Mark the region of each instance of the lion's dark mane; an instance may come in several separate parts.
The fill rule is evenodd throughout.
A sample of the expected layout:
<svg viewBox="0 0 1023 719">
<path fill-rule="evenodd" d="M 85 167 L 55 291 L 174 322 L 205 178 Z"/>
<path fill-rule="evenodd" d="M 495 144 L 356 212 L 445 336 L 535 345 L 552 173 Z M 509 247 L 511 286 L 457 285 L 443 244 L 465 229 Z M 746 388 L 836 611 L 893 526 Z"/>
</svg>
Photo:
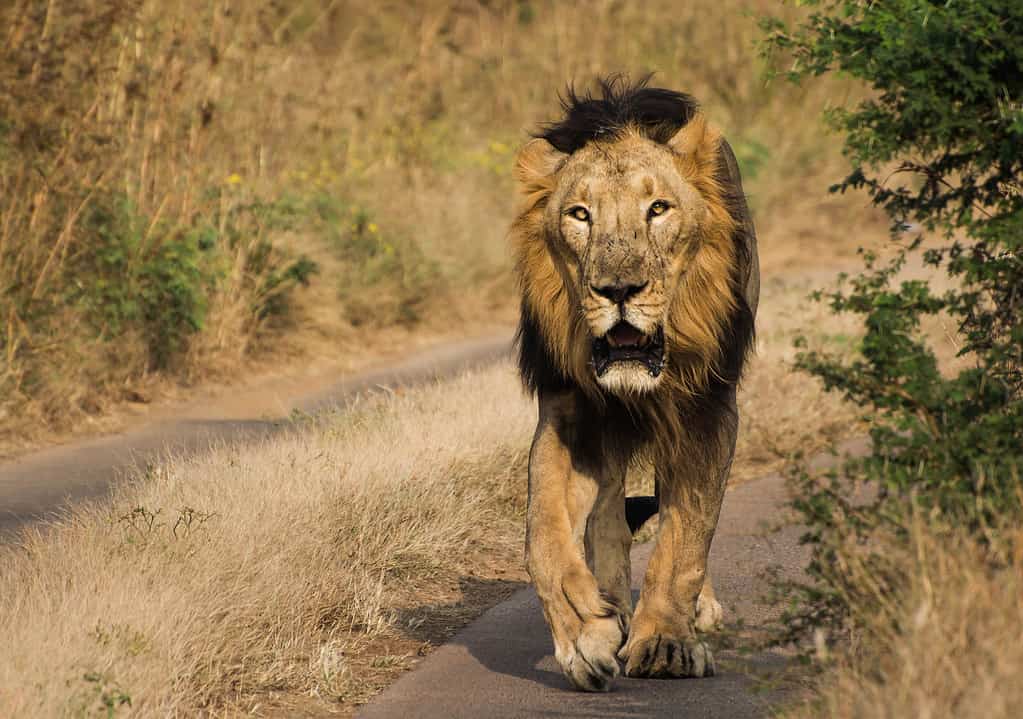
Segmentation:
<svg viewBox="0 0 1023 719">
<path fill-rule="evenodd" d="M 666 89 L 647 87 L 649 77 L 631 85 L 620 76 L 612 76 L 598 81 L 599 97 L 588 93 L 580 95 L 570 85 L 561 101 L 564 117 L 560 121 L 546 124 L 536 136 L 544 139 L 561 152 L 572 154 L 592 140 L 615 140 L 627 127 L 638 127 L 647 138 L 662 144 L 667 143 L 697 113 L 698 105 L 690 95 Z"/>
</svg>

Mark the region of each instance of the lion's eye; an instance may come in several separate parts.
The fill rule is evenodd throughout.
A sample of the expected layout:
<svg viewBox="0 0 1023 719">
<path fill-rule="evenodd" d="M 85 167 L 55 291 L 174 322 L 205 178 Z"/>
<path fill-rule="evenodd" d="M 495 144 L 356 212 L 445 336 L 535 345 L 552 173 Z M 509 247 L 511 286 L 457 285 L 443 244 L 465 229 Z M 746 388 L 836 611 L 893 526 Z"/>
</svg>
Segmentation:
<svg viewBox="0 0 1023 719">
<path fill-rule="evenodd" d="M 664 214 L 669 208 L 668 203 L 662 200 L 656 200 L 650 207 L 648 211 L 648 219 Z"/>
<path fill-rule="evenodd" d="M 576 206 L 569 209 L 568 214 L 579 221 L 588 222 L 590 218 L 590 215 L 587 209 L 581 206 Z"/>
</svg>

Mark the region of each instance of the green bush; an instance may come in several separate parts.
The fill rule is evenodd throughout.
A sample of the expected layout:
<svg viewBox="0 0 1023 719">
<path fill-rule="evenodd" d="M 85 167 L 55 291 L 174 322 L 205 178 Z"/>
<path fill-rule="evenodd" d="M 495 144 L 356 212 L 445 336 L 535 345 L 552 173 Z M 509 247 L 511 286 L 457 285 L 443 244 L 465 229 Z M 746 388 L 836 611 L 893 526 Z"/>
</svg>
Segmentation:
<svg viewBox="0 0 1023 719">
<path fill-rule="evenodd" d="M 200 234 L 152 224 L 134 212 L 130 203 L 122 197 L 110 196 L 90 203 L 79 229 L 80 240 L 74 254 L 63 266 L 66 277 L 64 302 L 81 310 L 84 321 L 102 338 L 111 339 L 131 329 L 138 329 L 148 345 L 151 369 L 164 369 L 185 347 L 189 336 L 202 327 L 214 278 L 211 257 L 215 245 Z"/>
<path fill-rule="evenodd" d="M 222 228 L 230 255 L 243 251 L 244 259 L 242 289 L 252 297 L 250 308 L 252 319 L 257 322 L 269 319 L 282 319 L 292 315 L 292 301 L 294 289 L 308 286 L 320 267 L 305 254 L 296 255 L 283 249 L 272 239 L 285 233 L 308 230 L 313 223 L 302 203 L 289 195 L 274 201 L 253 200 L 246 203 L 229 204 L 223 215 L 216 213 L 211 220 Z"/>
<path fill-rule="evenodd" d="M 798 503 L 814 552 L 810 572 L 816 584 L 802 587 L 803 608 L 790 622 L 795 633 L 821 625 L 844 626 L 849 618 L 851 592 L 837 563 L 838 548 L 852 542 L 869 548 L 875 532 L 904 533 L 909 513 L 934 514 L 981 529 L 997 525 L 996 515 L 1020 510 L 1019 472 L 1023 464 L 1023 46 L 1023 4 L 1009 0 L 979 0 L 968 2 L 810 0 L 814 12 L 794 28 L 768 19 L 769 47 L 793 55 L 793 80 L 837 71 L 865 81 L 872 91 L 854 107 L 833 109 L 828 119 L 843 134 L 852 172 L 832 191 L 863 190 L 892 217 L 894 259 L 883 262 L 868 253 L 865 270 L 833 291 L 817 294 L 837 312 L 862 316 L 866 330 L 857 359 L 848 362 L 823 352 L 802 352 L 797 365 L 866 409 L 871 423 L 872 452 L 823 486 L 803 475 Z M 940 313 L 954 321 L 965 369 L 942 373 L 933 348 L 921 331 L 921 318 Z M 937 292 L 925 281 L 897 281 L 898 272 L 912 256 L 950 276 L 953 289 Z M 850 477 L 871 479 L 876 490 L 871 500 L 853 501 Z"/>
</svg>

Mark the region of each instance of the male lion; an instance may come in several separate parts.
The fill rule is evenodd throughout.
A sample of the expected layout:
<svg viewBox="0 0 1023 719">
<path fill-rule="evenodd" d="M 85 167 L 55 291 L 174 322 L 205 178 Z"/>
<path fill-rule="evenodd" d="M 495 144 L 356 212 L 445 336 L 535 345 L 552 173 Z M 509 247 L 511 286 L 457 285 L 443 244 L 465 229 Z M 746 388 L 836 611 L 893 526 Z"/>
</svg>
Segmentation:
<svg viewBox="0 0 1023 719">
<path fill-rule="evenodd" d="M 733 152 L 686 94 L 610 79 L 601 82 L 598 96 L 567 94 L 562 121 L 549 124 L 519 152 L 515 172 L 526 202 L 511 231 L 522 295 L 518 340 L 520 376 L 539 401 L 539 419 L 530 455 L 526 562 L 553 636 L 556 658 L 571 683 L 582 690 L 605 691 L 619 672 L 618 657 L 631 677 L 711 676 L 714 672 L 712 653 L 693 633 L 713 627 L 722 616 L 705 568 L 734 450 L 737 427 L 736 389 L 751 342 L 760 282 L 755 237 Z M 637 607 L 632 610 L 629 554 L 633 531 L 659 509 L 659 530 Z M 638 460 L 654 465 L 657 497 L 625 499 L 626 468 Z"/>
</svg>

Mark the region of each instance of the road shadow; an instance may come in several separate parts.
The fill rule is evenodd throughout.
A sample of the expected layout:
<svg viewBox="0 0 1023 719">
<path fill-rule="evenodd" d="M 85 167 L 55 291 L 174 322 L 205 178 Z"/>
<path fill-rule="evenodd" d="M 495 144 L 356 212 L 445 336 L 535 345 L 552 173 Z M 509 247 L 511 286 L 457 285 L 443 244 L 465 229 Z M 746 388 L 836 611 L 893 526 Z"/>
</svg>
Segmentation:
<svg viewBox="0 0 1023 719">
<path fill-rule="evenodd" d="M 406 638 L 439 646 L 449 641 L 468 624 L 479 617 L 492 607 L 501 603 L 527 587 L 527 582 L 516 580 L 483 578 L 474 576 L 463 576 L 458 579 L 460 599 L 448 602 L 425 603 L 399 610 L 395 616 L 395 622 L 401 634 Z"/>
</svg>

